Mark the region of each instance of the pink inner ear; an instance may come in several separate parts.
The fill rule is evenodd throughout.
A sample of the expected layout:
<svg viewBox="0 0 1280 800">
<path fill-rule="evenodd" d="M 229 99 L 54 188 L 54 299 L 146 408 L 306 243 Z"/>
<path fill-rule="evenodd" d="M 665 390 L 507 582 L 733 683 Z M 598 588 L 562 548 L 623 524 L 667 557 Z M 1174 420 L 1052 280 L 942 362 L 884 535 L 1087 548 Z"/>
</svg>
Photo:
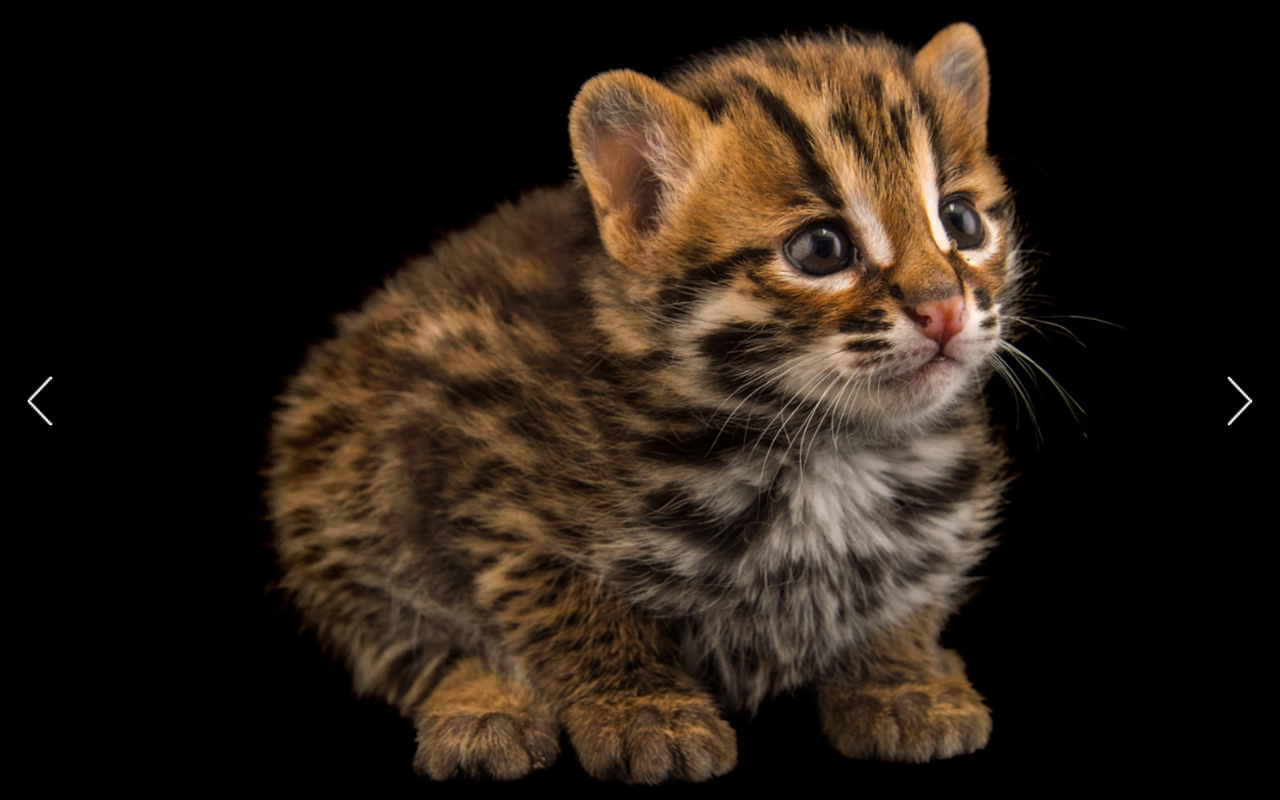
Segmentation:
<svg viewBox="0 0 1280 800">
<path fill-rule="evenodd" d="M 597 152 L 599 168 L 608 186 L 610 207 L 628 217 L 633 228 L 640 232 L 646 232 L 656 223 L 658 198 L 661 184 L 644 153 L 642 140 L 634 134 L 616 131 L 602 134 L 597 141 Z"/>
</svg>

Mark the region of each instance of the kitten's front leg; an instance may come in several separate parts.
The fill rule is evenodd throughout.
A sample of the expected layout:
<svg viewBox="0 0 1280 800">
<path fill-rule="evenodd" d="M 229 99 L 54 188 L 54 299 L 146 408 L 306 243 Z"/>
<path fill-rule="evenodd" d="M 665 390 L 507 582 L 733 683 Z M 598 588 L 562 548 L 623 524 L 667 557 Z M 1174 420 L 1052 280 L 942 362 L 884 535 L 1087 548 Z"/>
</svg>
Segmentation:
<svg viewBox="0 0 1280 800">
<path fill-rule="evenodd" d="M 991 729 L 990 711 L 965 676 L 963 662 L 954 651 L 942 649 L 937 639 L 944 616 L 932 609 L 878 636 L 870 647 L 855 654 L 841 676 L 819 685 L 819 707 L 823 729 L 831 744 L 845 756 L 895 761 L 921 762 L 974 752 L 987 744 Z"/>
<path fill-rule="evenodd" d="M 552 698 L 582 766 L 592 777 L 653 785 L 669 780 L 704 781 L 732 770 L 736 763 L 736 736 L 731 726 L 723 720 L 711 696 L 680 666 L 675 646 L 654 623 L 617 600 L 607 589 L 566 563 L 551 565 L 546 559 L 536 572 L 523 571 L 493 609 L 502 623 L 506 647 L 527 669 L 531 679 L 543 695 Z"/>
</svg>

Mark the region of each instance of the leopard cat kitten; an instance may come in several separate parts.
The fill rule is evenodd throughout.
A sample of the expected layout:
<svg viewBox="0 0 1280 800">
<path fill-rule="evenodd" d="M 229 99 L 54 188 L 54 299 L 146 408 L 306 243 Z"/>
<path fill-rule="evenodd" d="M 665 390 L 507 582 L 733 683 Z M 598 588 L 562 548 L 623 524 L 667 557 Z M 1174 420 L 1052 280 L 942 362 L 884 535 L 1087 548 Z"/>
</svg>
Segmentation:
<svg viewBox="0 0 1280 800">
<path fill-rule="evenodd" d="M 972 26 L 948 26 L 915 55 L 883 40 L 847 33 L 752 43 L 697 61 L 664 84 L 628 70 L 599 75 L 582 88 L 568 118 L 578 180 L 507 205 L 394 276 L 359 312 L 339 318 L 337 337 L 316 347 L 285 393 L 272 430 L 268 495 L 285 589 L 323 640 L 347 661 L 358 691 L 385 699 L 416 724 L 416 768 L 425 775 L 519 778 L 556 760 L 563 732 L 588 774 L 637 783 L 710 779 L 735 767 L 737 741 L 721 709 L 752 709 L 770 695 L 814 684 L 828 741 L 846 756 L 917 762 L 972 752 L 988 742 L 991 716 L 956 655 L 937 639 L 985 548 L 1005 474 L 980 393 L 1003 335 L 1018 276 L 1011 198 L 985 140 L 989 85 L 985 48 Z"/>
</svg>

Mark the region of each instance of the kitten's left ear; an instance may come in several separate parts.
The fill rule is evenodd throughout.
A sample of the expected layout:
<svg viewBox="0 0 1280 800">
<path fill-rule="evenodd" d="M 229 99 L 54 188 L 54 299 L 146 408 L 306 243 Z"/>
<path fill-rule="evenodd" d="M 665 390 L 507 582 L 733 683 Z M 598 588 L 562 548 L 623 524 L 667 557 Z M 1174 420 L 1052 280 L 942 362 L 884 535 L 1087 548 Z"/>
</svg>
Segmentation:
<svg viewBox="0 0 1280 800">
<path fill-rule="evenodd" d="M 986 50 L 976 29 L 967 23 L 955 23 L 937 33 L 917 54 L 914 62 L 917 73 L 939 86 L 947 97 L 954 98 L 967 117 L 972 131 L 980 137 L 980 143 L 985 147 L 990 87 L 990 82 Z"/>
</svg>

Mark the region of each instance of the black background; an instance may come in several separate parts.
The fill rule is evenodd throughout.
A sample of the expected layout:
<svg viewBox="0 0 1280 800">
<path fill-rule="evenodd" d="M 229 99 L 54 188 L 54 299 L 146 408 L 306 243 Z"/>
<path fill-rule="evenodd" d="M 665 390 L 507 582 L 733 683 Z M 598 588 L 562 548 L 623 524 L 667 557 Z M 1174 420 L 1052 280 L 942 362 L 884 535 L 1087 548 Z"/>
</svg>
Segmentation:
<svg viewBox="0 0 1280 800">
<path fill-rule="evenodd" d="M 429 795 L 503 788 L 430 784 L 412 776 L 413 727 L 375 702 L 353 698 L 349 681 L 269 587 L 275 574 L 258 477 L 273 400 L 306 351 L 404 260 L 530 187 L 561 184 L 571 173 L 566 114 L 581 83 L 603 70 L 626 67 L 659 77 L 688 56 L 751 37 L 847 24 L 917 47 L 961 17 L 976 24 L 988 47 L 992 77 L 990 142 L 1011 183 L 1037 271 L 1033 313 L 1071 330 L 1019 342 L 1085 409 L 1079 418 L 1043 379 L 1029 391 L 1036 418 L 997 380 L 988 391 L 1020 473 L 979 593 L 950 624 L 945 640 L 967 659 L 971 679 L 995 712 L 991 744 L 976 755 L 917 767 L 844 761 L 822 741 L 809 694 L 777 700 L 738 726 L 739 768 L 707 791 L 834 782 L 853 791 L 941 786 L 1163 781 L 1223 760 L 1247 766 L 1265 743 L 1235 732 L 1240 718 L 1275 705 L 1271 698 L 1237 695 L 1264 642 L 1255 629 L 1266 600 L 1264 486 L 1275 470 L 1256 454 L 1274 437 L 1264 395 L 1270 278 L 1267 142 L 1260 89 L 1267 52 L 1238 29 L 1225 41 L 1214 26 L 1084 22 L 1068 15 L 780 14 L 702 20 L 608 8 L 589 19 L 516 18 L 485 8 L 435 20 L 316 18 L 165 21 L 163 37 L 139 37 L 117 18 L 108 37 L 87 26 L 68 40 L 43 26 L 16 88 L 20 140 L 11 165 L 25 202 L 13 221 L 23 263 L 13 278 L 10 329 L 18 347 L 14 395 L 22 399 L 53 374 L 41 403 L 53 426 L 18 408 L 16 504 L 36 510 L 13 553 L 14 636 L 32 691 L 24 704 L 25 754 L 50 756 L 54 771 L 88 752 L 108 770 L 191 785 L 386 788 Z M 540 789 L 587 782 L 566 744 L 560 763 L 530 780 Z M 1229 374 L 1258 401 L 1229 429 L 1224 424 L 1236 407 Z"/>
</svg>

